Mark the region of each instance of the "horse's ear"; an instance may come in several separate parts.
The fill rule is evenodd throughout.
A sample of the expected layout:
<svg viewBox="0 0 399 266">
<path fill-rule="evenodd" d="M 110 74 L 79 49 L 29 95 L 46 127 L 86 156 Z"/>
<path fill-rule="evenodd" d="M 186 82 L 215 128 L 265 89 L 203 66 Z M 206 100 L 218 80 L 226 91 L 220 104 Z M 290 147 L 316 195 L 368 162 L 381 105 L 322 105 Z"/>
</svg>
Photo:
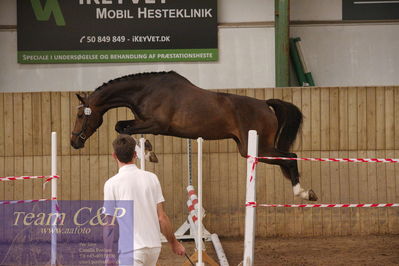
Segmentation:
<svg viewBox="0 0 399 266">
<path fill-rule="evenodd" d="M 80 102 L 84 104 L 85 102 L 85 98 L 83 98 L 80 94 L 76 94 L 76 95 Z"/>
</svg>

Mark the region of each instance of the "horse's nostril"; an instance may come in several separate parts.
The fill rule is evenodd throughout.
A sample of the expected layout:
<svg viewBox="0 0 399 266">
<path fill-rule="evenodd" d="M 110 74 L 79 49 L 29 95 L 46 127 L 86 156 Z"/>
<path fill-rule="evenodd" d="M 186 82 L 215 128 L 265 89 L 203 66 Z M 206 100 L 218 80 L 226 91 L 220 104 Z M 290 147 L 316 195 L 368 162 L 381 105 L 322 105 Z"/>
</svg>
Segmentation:
<svg viewBox="0 0 399 266">
<path fill-rule="evenodd" d="M 77 149 L 76 145 L 72 140 L 71 142 L 71 146 L 76 149 Z"/>
</svg>

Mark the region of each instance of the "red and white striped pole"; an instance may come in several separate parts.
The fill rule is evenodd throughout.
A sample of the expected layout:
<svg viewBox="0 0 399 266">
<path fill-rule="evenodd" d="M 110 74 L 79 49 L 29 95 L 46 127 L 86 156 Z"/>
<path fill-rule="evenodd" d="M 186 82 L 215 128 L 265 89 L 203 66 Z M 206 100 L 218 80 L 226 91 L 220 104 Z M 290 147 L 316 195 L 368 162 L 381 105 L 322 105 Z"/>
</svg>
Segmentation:
<svg viewBox="0 0 399 266">
<path fill-rule="evenodd" d="M 278 160 L 287 160 L 304 161 L 325 162 L 344 162 L 363 163 L 399 163 L 399 159 L 387 158 L 304 158 L 296 157 L 298 158 L 286 157 L 256 157 L 257 159 Z"/>
<path fill-rule="evenodd" d="M 49 175 L 51 176 L 14 176 L 0 177 L 0 181 L 13 181 L 20 180 L 37 179 L 46 179 L 45 182 L 45 183 L 48 182 L 54 178 L 59 178 L 59 176 L 54 175 L 56 176 Z"/>
<path fill-rule="evenodd" d="M 255 202 L 247 202 L 246 205 L 248 207 L 272 207 L 279 208 L 283 207 L 287 208 L 371 208 L 375 207 L 379 208 L 384 207 L 399 207 L 399 203 L 376 203 L 354 204 L 258 204 Z"/>
<path fill-rule="evenodd" d="M 21 200 L 5 201 L 1 201 L 0 204 L 1 205 L 18 204 L 21 203 L 28 203 L 41 202 L 45 201 L 56 200 L 56 198 L 51 198 L 53 199 L 43 199 L 27 200 Z"/>
</svg>

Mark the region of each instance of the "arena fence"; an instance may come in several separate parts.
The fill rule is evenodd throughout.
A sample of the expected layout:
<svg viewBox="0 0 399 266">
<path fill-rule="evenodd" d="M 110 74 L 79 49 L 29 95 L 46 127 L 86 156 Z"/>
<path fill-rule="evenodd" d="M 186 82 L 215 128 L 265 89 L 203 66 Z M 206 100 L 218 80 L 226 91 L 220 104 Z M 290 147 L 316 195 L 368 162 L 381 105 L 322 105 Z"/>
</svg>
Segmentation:
<svg viewBox="0 0 399 266">
<path fill-rule="evenodd" d="M 87 142 L 84 149 L 76 150 L 70 146 L 70 136 L 76 116 L 76 107 L 79 103 L 74 91 L 48 92 L 0 93 L 0 176 L 50 174 L 50 133 L 56 130 L 58 139 L 58 174 L 63 177 L 58 182 L 58 197 L 64 200 L 102 200 L 104 182 L 117 172 L 117 166 L 111 156 L 112 142 L 116 136 L 115 127 L 116 121 L 134 119 L 133 115 L 128 108 L 112 109 L 105 114 L 103 124 Z M 216 91 L 263 99 L 278 98 L 292 103 L 299 107 L 304 116 L 303 124 L 292 151 L 304 158 L 399 158 L 399 86 L 357 87 L 317 87 L 234 89 L 225 89 Z M 256 222 L 257 236 L 264 237 L 340 236 L 351 235 L 399 234 L 399 208 L 266 208 L 259 213 Z M 203 223 L 209 231 L 218 233 L 219 237 L 240 237 L 244 235 L 245 185 L 246 162 L 238 153 L 236 143 L 232 140 L 204 141 L 203 152 L 203 181 L 204 205 L 208 214 Z M 321 199 L 316 203 L 346 203 L 399 202 L 399 165 L 395 163 L 333 163 L 298 161 L 301 185 L 312 188 Z M 166 199 L 165 208 L 176 230 L 187 218 L 186 193 L 187 161 L 186 140 L 167 136 L 146 135 L 159 159 L 159 163 L 146 163 L 146 169 L 158 175 Z M 302 204 L 307 203 L 293 196 L 291 184 L 282 174 L 278 166 L 257 164 L 257 203 Z M 0 200 L 51 199 L 50 189 L 43 190 L 42 183 L 36 180 L 30 180 L 23 182 L 0 182 Z M 8 241 L 9 234 L 0 227 L 0 233 Z M 193 158 L 193 172 L 197 172 L 197 158 Z M 197 147 L 193 147 L 193 152 L 197 152 Z M 87 88 L 90 92 L 95 88 Z"/>
</svg>

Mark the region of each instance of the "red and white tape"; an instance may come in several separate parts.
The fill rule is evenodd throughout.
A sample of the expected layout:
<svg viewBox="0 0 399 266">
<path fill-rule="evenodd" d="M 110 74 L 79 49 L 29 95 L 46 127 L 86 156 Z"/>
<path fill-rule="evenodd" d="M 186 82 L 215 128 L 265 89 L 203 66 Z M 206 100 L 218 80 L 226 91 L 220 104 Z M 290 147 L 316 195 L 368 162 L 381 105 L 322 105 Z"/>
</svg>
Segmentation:
<svg viewBox="0 0 399 266">
<path fill-rule="evenodd" d="M 383 158 L 300 158 L 278 157 L 259 157 L 247 156 L 247 158 L 254 158 L 255 160 L 255 164 L 257 163 L 259 159 L 276 160 L 286 160 L 307 161 L 328 162 L 354 162 L 358 163 L 362 162 L 369 163 L 399 163 L 399 159 Z"/>
<path fill-rule="evenodd" d="M 55 197 L 50 199 L 45 199 L 29 200 L 23 200 L 7 201 L 1 201 L 0 204 L 1 205 L 13 204 L 26 203 L 41 202 L 45 201 L 56 200 L 57 198 Z"/>
<path fill-rule="evenodd" d="M 199 210 L 198 202 L 198 198 L 195 190 L 193 186 L 191 185 L 187 187 L 188 197 L 187 206 L 189 211 L 189 215 L 195 225 L 197 225 L 198 217 L 198 208 Z M 203 207 L 202 209 L 202 213 L 205 214 L 205 211 Z"/>
<path fill-rule="evenodd" d="M 349 208 L 368 207 L 399 207 L 399 203 L 387 203 L 365 204 L 258 204 L 255 202 L 249 202 L 245 205 L 248 207 L 283 207 L 304 208 Z"/>
<path fill-rule="evenodd" d="M 14 176 L 0 177 L 0 181 L 12 181 L 19 180 L 36 179 L 46 179 L 45 182 L 49 182 L 51 180 L 55 178 L 59 178 L 60 177 L 56 175 L 54 176 Z"/>
<path fill-rule="evenodd" d="M 187 187 L 188 197 L 187 206 L 189 211 L 189 215 L 195 225 L 197 225 L 198 217 L 197 218 L 198 206 L 198 198 L 195 191 L 194 187 L 190 185 L 190 186 Z"/>
<path fill-rule="evenodd" d="M 190 185 L 190 186 L 187 187 L 188 196 L 189 200 L 191 200 L 193 205 L 197 205 L 198 203 L 198 198 L 196 193 L 194 187 Z"/>
<path fill-rule="evenodd" d="M 301 158 L 279 157 L 256 157 L 248 155 L 247 154 L 247 159 L 252 160 L 252 172 L 252 174 L 255 168 L 258 162 L 259 164 L 259 159 L 274 160 L 284 160 L 305 161 L 327 162 L 347 162 L 362 163 L 360 162 L 367 163 L 399 163 L 399 159 L 385 158 Z M 252 175 L 251 173 L 250 179 L 251 183 L 253 179 L 253 173 Z"/>
<path fill-rule="evenodd" d="M 197 207 L 198 209 L 197 205 L 194 205 L 191 200 L 188 200 L 187 202 L 187 206 L 189 211 L 189 215 L 192 220 L 195 223 L 193 224 L 197 224 L 198 219 L 196 214 L 197 212 Z"/>
<path fill-rule="evenodd" d="M 299 158 L 277 157 L 259 157 L 247 156 L 248 160 L 252 160 L 252 172 L 250 177 L 250 181 L 254 180 L 253 179 L 253 173 L 255 169 L 256 165 L 259 161 L 259 159 L 278 160 L 286 160 L 307 161 L 330 162 L 353 162 L 360 163 L 358 162 L 373 163 L 398 163 L 399 159 L 395 159 L 361 158 Z M 342 208 L 349 207 L 347 208 L 362 207 L 399 207 L 399 203 L 390 203 L 368 204 L 258 204 L 255 202 L 247 202 L 246 205 L 248 207 L 294 207 L 301 208 Z"/>
</svg>

